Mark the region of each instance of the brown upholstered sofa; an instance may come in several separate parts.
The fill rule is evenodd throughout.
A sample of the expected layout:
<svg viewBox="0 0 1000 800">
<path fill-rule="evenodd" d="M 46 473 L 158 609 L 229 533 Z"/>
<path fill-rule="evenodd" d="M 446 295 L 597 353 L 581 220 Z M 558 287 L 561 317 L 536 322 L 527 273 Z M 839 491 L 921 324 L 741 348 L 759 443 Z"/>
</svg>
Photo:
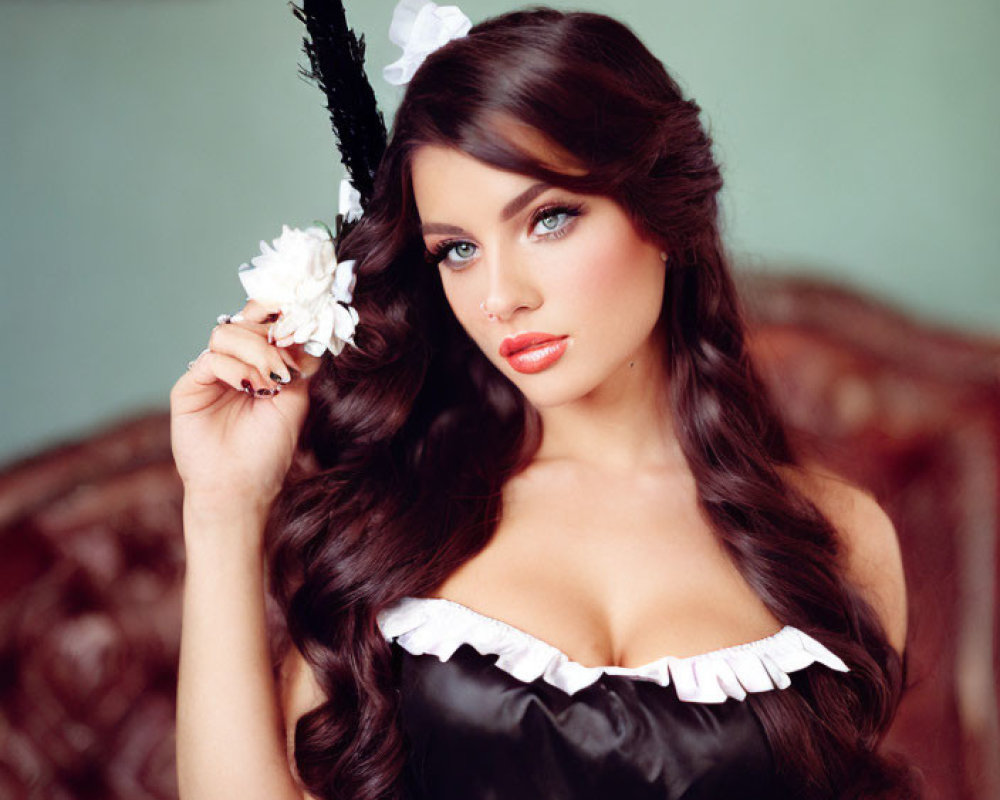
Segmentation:
<svg viewBox="0 0 1000 800">
<path fill-rule="evenodd" d="M 815 443 L 825 464 L 872 490 L 894 520 L 900 536 L 911 597 L 911 685 L 887 744 L 908 754 L 924 773 L 929 798 L 1000 798 L 1000 733 L 998 729 L 998 531 L 1000 527 L 1000 342 L 933 329 L 852 291 L 820 282 L 741 272 L 740 283 L 754 326 L 753 350 L 800 437 Z M 180 526 L 181 487 L 171 461 L 167 412 L 159 408 L 0 469 L 0 798 L 136 798 L 176 798 L 173 727 L 183 554 Z"/>
</svg>

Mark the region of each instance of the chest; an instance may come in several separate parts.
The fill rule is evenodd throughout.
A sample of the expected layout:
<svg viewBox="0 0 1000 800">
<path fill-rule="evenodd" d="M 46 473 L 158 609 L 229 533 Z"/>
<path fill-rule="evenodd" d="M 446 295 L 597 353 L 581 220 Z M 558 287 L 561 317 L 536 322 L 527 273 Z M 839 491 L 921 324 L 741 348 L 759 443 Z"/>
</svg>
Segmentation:
<svg viewBox="0 0 1000 800">
<path fill-rule="evenodd" d="M 781 627 L 733 565 L 699 508 L 693 482 L 684 474 L 629 476 L 586 475 L 541 468 L 505 486 L 502 518 L 490 543 L 437 587 L 431 594 L 456 601 L 532 634 L 584 665 L 636 666 L 669 655 L 683 657 L 769 636 Z"/>
<path fill-rule="evenodd" d="M 415 655 L 396 647 L 402 702 L 401 722 L 411 749 L 405 770 L 411 798 L 507 799 L 537 797 L 583 800 L 612 797 L 630 800 L 659 800 L 730 797 L 781 799 L 768 743 L 749 705 L 735 701 L 708 704 L 680 702 L 674 690 L 649 681 L 607 676 L 570 696 L 543 679 L 524 683 L 491 664 L 497 656 L 480 654 L 472 646 L 462 646 L 443 662 L 433 655 Z"/>
</svg>

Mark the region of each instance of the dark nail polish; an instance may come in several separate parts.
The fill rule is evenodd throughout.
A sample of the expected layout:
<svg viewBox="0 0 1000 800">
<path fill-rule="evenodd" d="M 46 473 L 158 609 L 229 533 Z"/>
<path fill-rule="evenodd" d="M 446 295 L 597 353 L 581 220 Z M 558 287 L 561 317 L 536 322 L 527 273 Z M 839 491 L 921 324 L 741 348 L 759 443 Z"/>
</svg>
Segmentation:
<svg viewBox="0 0 1000 800">
<path fill-rule="evenodd" d="M 249 394 L 253 394 L 253 388 L 251 382 L 244 378 L 241 382 L 242 389 Z"/>
<path fill-rule="evenodd" d="M 264 318 L 263 323 L 271 323 L 277 321 L 281 313 L 276 312 L 270 314 Z"/>
<path fill-rule="evenodd" d="M 257 390 L 257 395 L 262 396 L 272 395 L 272 390 L 266 388 L 262 388 Z"/>
<path fill-rule="evenodd" d="M 270 378 L 277 383 L 282 384 L 286 384 L 290 382 L 291 379 L 287 380 L 275 372 L 270 372 Z"/>
</svg>

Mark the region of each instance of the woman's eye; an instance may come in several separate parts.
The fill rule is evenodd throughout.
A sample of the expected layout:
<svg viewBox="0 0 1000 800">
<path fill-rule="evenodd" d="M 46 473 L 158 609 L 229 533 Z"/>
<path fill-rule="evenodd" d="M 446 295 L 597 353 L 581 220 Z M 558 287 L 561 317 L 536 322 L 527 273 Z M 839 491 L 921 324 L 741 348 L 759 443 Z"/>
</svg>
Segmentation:
<svg viewBox="0 0 1000 800">
<path fill-rule="evenodd" d="M 436 265 L 445 262 L 450 268 L 455 269 L 455 265 L 461 265 L 471 259 L 475 252 L 475 245 L 469 242 L 459 241 L 443 241 L 428 251 L 426 256 L 429 263 Z"/>
<path fill-rule="evenodd" d="M 582 206 L 564 206 L 560 205 L 541 209 L 535 216 L 534 232 L 544 236 L 553 236 L 557 238 L 568 231 L 571 218 L 579 216 L 582 212 Z"/>
<path fill-rule="evenodd" d="M 550 212 L 543 215 L 539 220 L 539 224 L 544 228 L 549 231 L 557 229 L 559 227 L 558 220 L 561 216 L 565 216 L 567 212 Z"/>
<path fill-rule="evenodd" d="M 544 239 L 558 239 L 567 234 L 572 226 L 572 218 L 579 216 L 583 213 L 583 205 L 558 205 L 540 209 L 532 218 L 532 233 L 538 235 Z M 433 265 L 438 265 L 443 263 L 453 271 L 462 270 L 477 254 L 477 245 L 467 241 L 457 240 L 445 240 L 426 251 L 426 260 Z"/>
</svg>

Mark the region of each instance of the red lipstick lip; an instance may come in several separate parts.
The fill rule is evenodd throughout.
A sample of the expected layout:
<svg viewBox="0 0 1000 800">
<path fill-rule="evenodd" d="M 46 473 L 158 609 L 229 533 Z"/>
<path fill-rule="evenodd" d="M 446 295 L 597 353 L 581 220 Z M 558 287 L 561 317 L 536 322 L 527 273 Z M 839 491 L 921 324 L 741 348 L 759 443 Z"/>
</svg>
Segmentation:
<svg viewBox="0 0 1000 800">
<path fill-rule="evenodd" d="M 506 358 L 519 351 L 544 342 L 566 338 L 566 336 L 561 336 L 537 332 L 528 332 L 505 338 L 500 345 L 499 352 L 502 357 Z"/>
<path fill-rule="evenodd" d="M 506 359 L 511 368 L 520 373 L 529 374 L 535 374 L 548 369 L 561 359 L 569 347 L 569 336 L 558 338 L 550 339 L 515 352 Z"/>
</svg>

